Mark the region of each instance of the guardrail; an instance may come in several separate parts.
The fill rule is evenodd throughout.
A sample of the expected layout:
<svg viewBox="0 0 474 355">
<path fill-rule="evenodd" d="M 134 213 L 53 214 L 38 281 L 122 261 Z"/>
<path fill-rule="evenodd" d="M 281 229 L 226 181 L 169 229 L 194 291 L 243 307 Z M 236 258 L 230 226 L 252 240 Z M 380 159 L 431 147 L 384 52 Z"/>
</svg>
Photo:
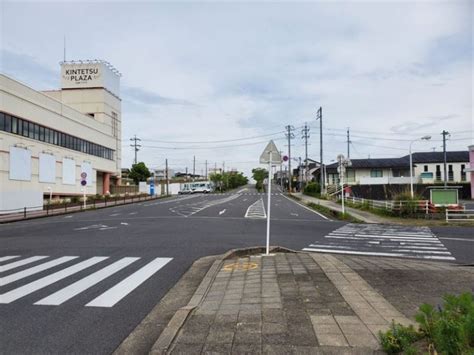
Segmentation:
<svg viewBox="0 0 474 355">
<path fill-rule="evenodd" d="M 53 215 L 58 215 L 85 210 L 90 210 L 131 203 L 152 200 L 162 197 L 157 195 L 151 196 L 138 195 L 134 196 L 118 196 L 101 198 L 91 197 L 87 201 L 84 209 L 84 202 L 69 202 L 57 204 L 45 204 L 41 206 L 36 206 L 24 207 L 19 209 L 3 210 L 0 211 L 0 223 L 11 222 L 19 220 L 35 218 Z"/>
<path fill-rule="evenodd" d="M 454 210 L 447 209 L 445 210 L 446 222 L 455 221 L 474 222 L 474 209 L 470 209 Z"/>
</svg>

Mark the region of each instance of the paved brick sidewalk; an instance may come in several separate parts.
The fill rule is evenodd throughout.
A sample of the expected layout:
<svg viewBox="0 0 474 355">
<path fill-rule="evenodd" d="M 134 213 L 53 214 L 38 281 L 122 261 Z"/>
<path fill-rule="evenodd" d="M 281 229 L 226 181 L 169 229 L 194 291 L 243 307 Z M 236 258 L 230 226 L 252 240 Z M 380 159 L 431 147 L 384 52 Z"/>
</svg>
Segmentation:
<svg viewBox="0 0 474 355">
<path fill-rule="evenodd" d="M 474 285 L 474 269 L 446 263 L 404 260 L 392 258 L 345 257 L 316 253 L 278 253 L 271 256 L 255 256 L 237 257 L 225 261 L 216 276 L 203 300 L 187 318 L 168 351 L 173 354 L 372 354 L 382 353 L 377 337 L 379 330 L 386 330 L 392 320 L 404 324 L 414 324 L 407 316 L 412 317 L 420 304 L 426 301 L 435 302 L 445 293 L 469 291 Z M 416 292 L 415 288 L 421 284 L 421 277 L 426 285 Z M 440 283 L 440 278 L 449 276 L 449 280 Z M 423 276 L 416 276 L 421 271 Z"/>
</svg>

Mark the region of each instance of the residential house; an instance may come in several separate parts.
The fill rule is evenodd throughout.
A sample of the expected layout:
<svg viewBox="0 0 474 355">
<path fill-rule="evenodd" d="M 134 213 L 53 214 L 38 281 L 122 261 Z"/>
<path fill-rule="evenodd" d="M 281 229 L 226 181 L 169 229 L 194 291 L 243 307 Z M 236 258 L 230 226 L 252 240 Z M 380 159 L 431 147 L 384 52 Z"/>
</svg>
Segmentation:
<svg viewBox="0 0 474 355">
<path fill-rule="evenodd" d="M 352 185 L 358 184 L 363 185 L 398 184 L 410 184 L 410 156 L 407 155 L 399 158 L 363 159 L 351 159 L 351 166 L 347 168 L 345 178 L 345 183 Z M 430 184 L 444 181 L 444 156 L 443 152 L 420 152 L 412 154 L 413 168 L 413 183 Z M 469 167 L 469 151 L 452 151 L 446 153 L 447 169 L 447 181 L 451 183 L 465 183 L 468 181 L 466 169 Z M 326 166 L 326 180 L 328 185 L 335 184 L 339 181 L 339 175 L 337 169 L 339 163 L 334 163 Z"/>
</svg>

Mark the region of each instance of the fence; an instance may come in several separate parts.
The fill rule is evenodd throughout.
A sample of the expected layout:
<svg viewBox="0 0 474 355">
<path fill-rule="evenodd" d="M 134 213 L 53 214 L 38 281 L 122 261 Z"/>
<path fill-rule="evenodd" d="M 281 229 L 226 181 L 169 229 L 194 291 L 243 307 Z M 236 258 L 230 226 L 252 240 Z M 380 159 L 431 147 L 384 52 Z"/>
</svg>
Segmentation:
<svg viewBox="0 0 474 355">
<path fill-rule="evenodd" d="M 155 196 L 142 195 L 130 196 L 125 195 L 123 196 L 112 196 L 97 198 L 93 196 L 87 197 L 85 208 L 83 202 L 68 202 L 57 204 L 50 204 L 48 203 L 41 206 L 24 207 L 19 209 L 9 210 L 0 210 L 0 223 L 11 222 L 24 219 L 28 219 L 46 216 L 65 214 L 78 211 L 95 209 L 144 201 L 157 199 L 161 197 Z"/>
<path fill-rule="evenodd" d="M 368 208 L 372 208 L 390 211 L 398 214 L 402 211 L 411 211 L 415 213 L 423 213 L 427 214 L 435 212 L 434 206 L 427 200 L 412 200 L 387 201 L 373 200 L 355 197 L 348 197 L 345 201 L 351 202 L 356 205 L 367 206 Z"/>
<path fill-rule="evenodd" d="M 446 222 L 455 221 L 474 222 L 474 209 L 465 209 L 459 210 L 447 209 L 445 210 Z"/>
</svg>

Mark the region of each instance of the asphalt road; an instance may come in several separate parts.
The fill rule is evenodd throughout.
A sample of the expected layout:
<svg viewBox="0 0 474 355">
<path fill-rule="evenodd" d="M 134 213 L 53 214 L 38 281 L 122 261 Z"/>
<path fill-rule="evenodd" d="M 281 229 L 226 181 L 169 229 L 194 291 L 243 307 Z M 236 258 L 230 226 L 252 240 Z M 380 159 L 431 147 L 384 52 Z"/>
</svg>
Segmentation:
<svg viewBox="0 0 474 355">
<path fill-rule="evenodd" d="M 228 194 L 189 195 L 43 219 L 0 225 L 0 328 L 2 353 L 111 353 L 176 282 L 195 260 L 203 256 L 223 253 L 230 249 L 265 244 L 266 216 L 268 209 L 265 195 L 259 194 L 250 186 Z M 353 253 L 371 251 L 384 252 L 396 247 L 381 238 L 398 238 L 391 236 L 368 235 L 374 230 L 364 232 L 343 222 L 331 221 L 285 197 L 276 189 L 272 197 L 271 214 L 271 244 L 298 250 L 317 247 L 330 252 Z M 421 248 L 406 254 L 413 257 L 448 256 L 462 263 L 474 262 L 473 228 L 446 228 L 434 231 L 439 240 L 427 240 L 425 244 L 436 243 L 435 251 Z M 404 236 L 415 234 L 419 231 L 397 231 Z M 381 239 L 383 243 L 370 240 L 368 245 L 365 238 Z M 415 236 L 415 245 L 425 245 L 418 242 Z"/>
</svg>

